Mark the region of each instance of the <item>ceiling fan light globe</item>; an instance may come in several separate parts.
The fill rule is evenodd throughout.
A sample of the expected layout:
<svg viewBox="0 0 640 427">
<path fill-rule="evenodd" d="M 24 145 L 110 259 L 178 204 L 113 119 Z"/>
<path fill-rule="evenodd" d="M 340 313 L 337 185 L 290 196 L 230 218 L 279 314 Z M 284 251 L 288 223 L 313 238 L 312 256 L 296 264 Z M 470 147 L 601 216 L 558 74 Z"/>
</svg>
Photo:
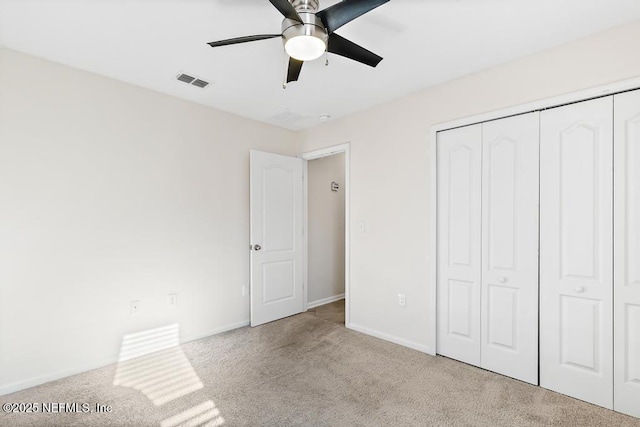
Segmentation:
<svg viewBox="0 0 640 427">
<path fill-rule="evenodd" d="M 285 44 L 285 49 L 288 55 L 293 58 L 302 61 L 311 61 L 320 57 L 326 50 L 326 45 L 324 41 L 318 37 L 307 35 L 300 35 L 288 39 Z"/>
</svg>

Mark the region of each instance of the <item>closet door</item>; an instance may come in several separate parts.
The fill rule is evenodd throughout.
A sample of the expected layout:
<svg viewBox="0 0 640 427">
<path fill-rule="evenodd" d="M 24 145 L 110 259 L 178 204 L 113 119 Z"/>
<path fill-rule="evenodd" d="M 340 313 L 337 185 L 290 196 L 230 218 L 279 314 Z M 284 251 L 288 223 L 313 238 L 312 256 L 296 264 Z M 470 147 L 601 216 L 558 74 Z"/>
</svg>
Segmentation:
<svg viewBox="0 0 640 427">
<path fill-rule="evenodd" d="M 437 258 L 437 349 L 438 353 L 476 366 L 480 366 L 480 346 L 481 238 L 481 164 L 482 158 L 481 125 L 475 125 L 438 133 L 437 148 L 438 178 L 437 213 Z"/>
<path fill-rule="evenodd" d="M 614 205 L 615 218 L 614 235 L 615 246 L 614 277 L 614 337 L 614 409 L 640 418 L 640 90 L 615 96 L 615 129 L 614 160 L 615 164 L 614 187 L 615 200 Z"/>
<path fill-rule="evenodd" d="M 613 97 L 607 97 L 548 110 L 541 113 L 540 241 L 540 383 L 543 387 L 609 408 L 613 406 L 612 290 L 613 274 L 612 268 L 613 194 L 612 180 L 613 132 Z"/>
<path fill-rule="evenodd" d="M 538 215 L 539 173 L 539 112 L 483 123 L 482 205 L 482 249 L 481 366 L 486 369 L 534 384 L 538 384 Z"/>
</svg>

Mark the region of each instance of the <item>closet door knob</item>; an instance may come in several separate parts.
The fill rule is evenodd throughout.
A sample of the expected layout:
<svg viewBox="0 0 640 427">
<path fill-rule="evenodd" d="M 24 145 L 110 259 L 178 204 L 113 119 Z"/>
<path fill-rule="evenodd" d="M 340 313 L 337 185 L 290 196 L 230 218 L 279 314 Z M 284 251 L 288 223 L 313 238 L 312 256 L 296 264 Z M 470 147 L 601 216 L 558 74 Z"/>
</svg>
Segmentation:
<svg viewBox="0 0 640 427">
<path fill-rule="evenodd" d="M 499 283 L 505 283 L 509 280 L 505 277 L 501 277 L 498 279 Z"/>
<path fill-rule="evenodd" d="M 578 286 L 574 289 L 576 293 L 583 293 L 585 290 L 586 289 L 582 286 Z"/>
</svg>

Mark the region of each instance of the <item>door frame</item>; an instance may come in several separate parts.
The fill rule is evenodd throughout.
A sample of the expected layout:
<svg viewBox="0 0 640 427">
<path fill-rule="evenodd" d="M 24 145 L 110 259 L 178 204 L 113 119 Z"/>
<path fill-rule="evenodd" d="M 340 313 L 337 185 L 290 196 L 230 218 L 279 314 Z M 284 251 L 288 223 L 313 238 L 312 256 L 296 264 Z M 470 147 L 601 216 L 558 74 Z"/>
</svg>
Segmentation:
<svg viewBox="0 0 640 427">
<path fill-rule="evenodd" d="M 440 123 L 433 125 L 429 130 L 427 146 L 428 166 L 428 228 L 427 233 L 428 295 L 427 353 L 434 356 L 437 352 L 437 253 L 437 137 L 438 132 L 513 116 L 557 107 L 569 104 L 612 95 L 619 93 L 640 89 L 640 78 L 633 78 L 566 94 L 489 112 Z"/>
<path fill-rule="evenodd" d="M 304 245 L 304 269 L 303 273 L 304 283 L 304 295 L 303 297 L 304 311 L 308 310 L 308 179 L 307 162 L 337 154 L 344 153 L 344 163 L 345 180 L 344 184 L 345 198 L 345 274 L 345 326 L 350 329 L 350 221 L 350 142 L 303 153 L 299 157 L 305 161 L 303 168 L 303 199 Z"/>
</svg>

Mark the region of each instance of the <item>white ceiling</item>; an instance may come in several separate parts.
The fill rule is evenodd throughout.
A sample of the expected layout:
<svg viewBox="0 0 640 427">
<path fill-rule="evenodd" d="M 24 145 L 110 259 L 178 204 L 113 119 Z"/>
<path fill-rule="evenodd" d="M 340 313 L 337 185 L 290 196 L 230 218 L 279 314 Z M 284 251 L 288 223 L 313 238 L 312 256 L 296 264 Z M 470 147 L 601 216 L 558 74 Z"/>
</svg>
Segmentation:
<svg viewBox="0 0 640 427">
<path fill-rule="evenodd" d="M 282 89 L 287 60 L 280 39 L 274 39 L 212 49 L 206 42 L 238 36 L 280 32 L 282 16 L 267 0 L 0 0 L 0 45 L 67 65 L 294 130 L 318 125 L 320 115 L 327 114 L 335 118 L 395 99 L 424 88 L 602 31 L 640 18 L 640 0 L 393 0 L 339 29 L 337 33 L 384 57 L 376 69 L 330 54 L 330 66 L 325 68 L 323 59 L 305 63 L 299 81 Z M 205 89 L 190 86 L 174 79 L 180 71 L 213 83 Z M 321 0 L 320 9 L 336 4 L 338 0 Z"/>
</svg>

